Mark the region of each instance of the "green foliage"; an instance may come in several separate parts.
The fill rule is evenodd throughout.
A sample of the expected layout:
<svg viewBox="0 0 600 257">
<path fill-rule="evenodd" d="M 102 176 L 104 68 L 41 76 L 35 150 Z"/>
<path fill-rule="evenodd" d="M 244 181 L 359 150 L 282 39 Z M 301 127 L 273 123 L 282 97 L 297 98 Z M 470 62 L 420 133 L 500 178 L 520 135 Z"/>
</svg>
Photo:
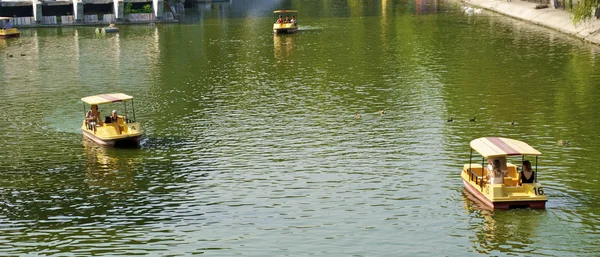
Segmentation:
<svg viewBox="0 0 600 257">
<path fill-rule="evenodd" d="M 153 11 L 152 6 L 151 4 L 147 4 L 145 5 L 140 9 L 135 9 L 134 10 L 133 5 L 130 1 L 130 3 L 126 3 L 124 9 L 124 14 L 141 13 L 152 13 Z"/>
<path fill-rule="evenodd" d="M 57 24 L 61 24 L 62 22 L 62 17 L 60 16 L 56 16 L 56 20 Z"/>
<path fill-rule="evenodd" d="M 567 8 L 572 12 L 573 16 L 573 22 L 577 24 L 583 21 L 588 20 L 594 17 L 596 8 L 598 8 L 600 4 L 600 0 L 581 0 L 574 6 L 572 0 L 565 0 L 568 1 Z"/>
<path fill-rule="evenodd" d="M 152 6 L 149 4 L 147 4 L 143 6 L 141 12 L 144 13 L 152 13 L 153 9 L 152 11 Z"/>
<path fill-rule="evenodd" d="M 129 3 L 126 3 L 124 9 L 124 14 L 136 13 L 138 11 L 134 9 L 133 10 L 133 5 L 130 1 Z"/>
</svg>

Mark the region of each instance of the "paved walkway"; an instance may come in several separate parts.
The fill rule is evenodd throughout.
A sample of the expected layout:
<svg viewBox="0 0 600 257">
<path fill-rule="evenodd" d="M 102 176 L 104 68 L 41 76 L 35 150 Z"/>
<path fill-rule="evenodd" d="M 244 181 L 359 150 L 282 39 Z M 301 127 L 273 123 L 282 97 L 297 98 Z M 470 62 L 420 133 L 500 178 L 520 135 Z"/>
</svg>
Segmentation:
<svg viewBox="0 0 600 257">
<path fill-rule="evenodd" d="M 505 0 L 464 0 L 464 3 L 482 8 L 519 19 L 527 21 L 563 32 L 593 43 L 600 45 L 600 20 L 595 19 L 575 25 L 574 25 L 569 12 L 562 9 L 555 9 L 551 7 L 543 9 L 535 9 L 535 6 L 539 4 L 520 0 L 512 0 L 510 3 Z"/>
</svg>

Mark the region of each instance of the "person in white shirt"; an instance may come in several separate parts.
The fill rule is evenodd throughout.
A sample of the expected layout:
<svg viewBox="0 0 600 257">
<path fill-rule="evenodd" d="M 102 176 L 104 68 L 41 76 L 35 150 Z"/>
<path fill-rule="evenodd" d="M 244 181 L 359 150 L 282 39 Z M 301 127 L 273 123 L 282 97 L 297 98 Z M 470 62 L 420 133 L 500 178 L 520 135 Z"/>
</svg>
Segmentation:
<svg viewBox="0 0 600 257">
<path fill-rule="evenodd" d="M 504 183 L 503 179 L 503 175 L 504 175 L 501 169 L 501 165 L 499 160 L 498 159 L 494 159 L 490 169 L 490 165 L 488 165 L 488 168 L 489 180 L 491 184 L 502 184 Z"/>
</svg>

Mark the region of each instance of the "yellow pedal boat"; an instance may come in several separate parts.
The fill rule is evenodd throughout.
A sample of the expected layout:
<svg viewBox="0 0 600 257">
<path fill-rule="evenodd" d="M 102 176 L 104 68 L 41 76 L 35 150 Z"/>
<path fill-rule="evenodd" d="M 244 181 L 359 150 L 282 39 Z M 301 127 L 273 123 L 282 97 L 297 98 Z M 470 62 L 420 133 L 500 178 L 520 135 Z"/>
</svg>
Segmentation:
<svg viewBox="0 0 600 257">
<path fill-rule="evenodd" d="M 524 142 L 512 139 L 499 137 L 486 137 L 476 139 L 470 142 L 471 151 L 469 163 L 464 165 L 461 175 L 465 189 L 482 203 L 488 207 L 495 209 L 529 208 L 536 209 L 544 209 L 547 199 L 542 186 L 537 180 L 537 169 L 538 157 L 541 153 Z M 512 163 L 507 162 L 508 158 L 520 157 L 522 163 L 529 163 L 525 158 L 528 156 L 535 156 L 535 168 L 533 177 L 529 178 L 533 181 L 527 181 L 523 172 L 518 172 L 518 166 Z M 500 165 L 501 175 L 494 178 L 490 170 L 496 159 Z M 473 149 L 482 156 L 481 163 L 477 163 L 473 162 Z M 530 164 L 524 166 L 531 166 Z"/>
<path fill-rule="evenodd" d="M 0 17 L 0 38 L 20 37 L 20 32 L 17 28 L 13 28 L 12 25 L 11 18 L 7 17 Z"/>
<path fill-rule="evenodd" d="M 276 22 L 273 25 L 273 32 L 277 34 L 286 33 L 293 33 L 297 32 L 298 28 L 296 19 L 297 17 L 297 10 L 275 10 L 274 14 L 276 18 Z"/>
<path fill-rule="evenodd" d="M 135 111 L 133 101 L 133 97 L 122 93 L 114 93 L 112 94 L 103 94 L 85 97 L 81 99 L 84 103 L 84 112 L 85 116 L 81 128 L 84 135 L 98 144 L 111 146 L 120 145 L 130 145 L 132 144 L 139 145 L 142 134 L 141 124 L 135 121 Z M 123 102 L 122 110 L 125 115 L 119 115 L 116 109 L 108 116 L 102 116 L 98 106 L 107 104 Z M 130 105 L 131 115 L 127 112 Z M 86 105 L 90 106 L 89 110 Z"/>
</svg>

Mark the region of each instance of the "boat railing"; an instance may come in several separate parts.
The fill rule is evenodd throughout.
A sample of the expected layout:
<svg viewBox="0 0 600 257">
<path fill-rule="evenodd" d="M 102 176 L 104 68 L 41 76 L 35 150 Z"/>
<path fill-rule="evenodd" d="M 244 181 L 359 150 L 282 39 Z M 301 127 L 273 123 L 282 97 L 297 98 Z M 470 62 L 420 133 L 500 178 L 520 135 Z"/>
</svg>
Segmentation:
<svg viewBox="0 0 600 257">
<path fill-rule="evenodd" d="M 469 173 L 469 177 L 471 181 L 475 181 L 476 184 L 483 184 L 483 176 L 480 176 L 475 173 L 472 169 L 468 168 L 467 170 Z"/>
</svg>

